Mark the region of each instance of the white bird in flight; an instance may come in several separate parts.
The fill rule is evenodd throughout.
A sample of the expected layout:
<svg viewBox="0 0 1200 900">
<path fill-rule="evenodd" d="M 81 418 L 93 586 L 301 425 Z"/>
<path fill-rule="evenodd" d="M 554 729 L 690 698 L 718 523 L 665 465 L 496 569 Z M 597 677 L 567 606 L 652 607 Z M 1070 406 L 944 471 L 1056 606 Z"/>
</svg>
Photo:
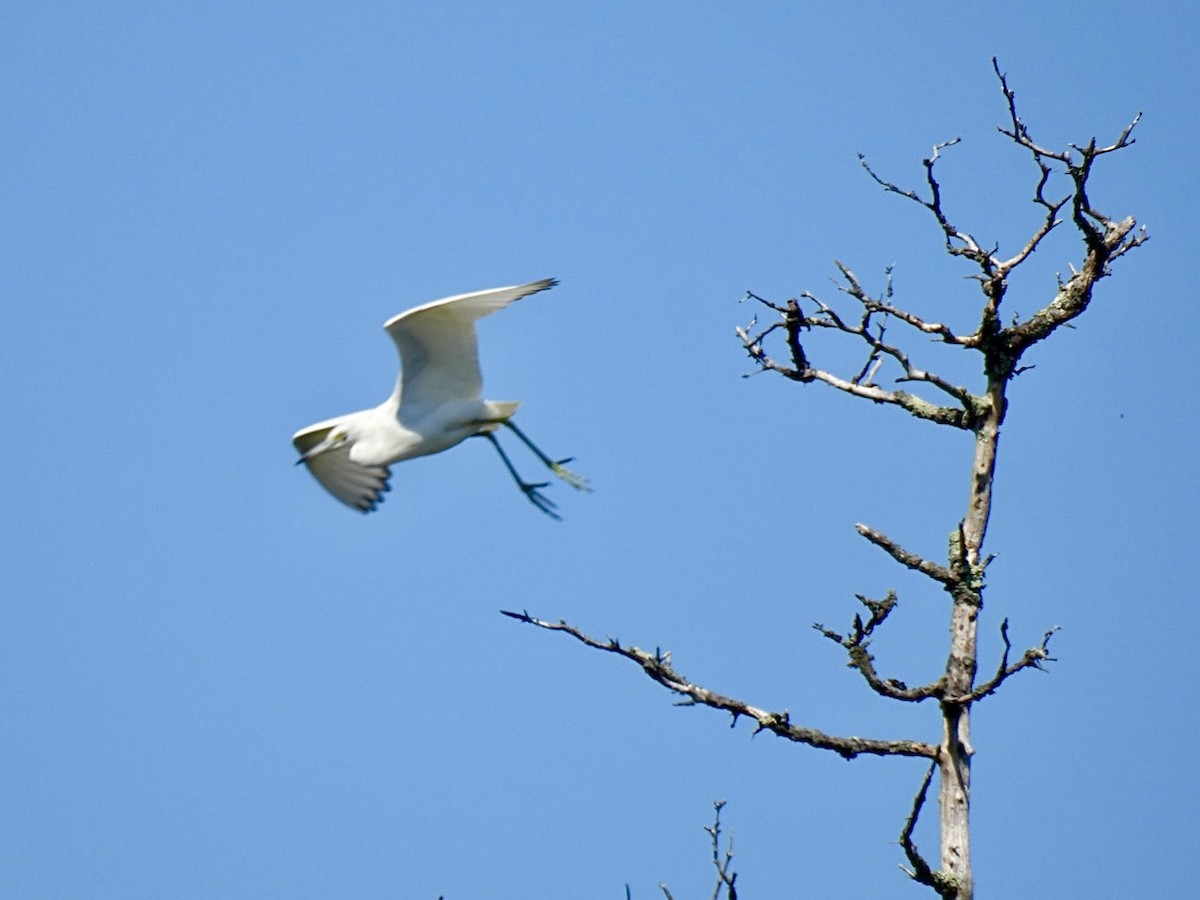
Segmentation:
<svg viewBox="0 0 1200 900">
<path fill-rule="evenodd" d="M 453 296 L 423 304 L 391 318 L 384 326 L 398 348 L 402 368 L 391 396 L 379 406 L 316 423 L 295 433 L 292 440 L 309 472 L 338 500 L 365 513 L 374 510 L 389 489 L 390 465 L 407 459 L 442 452 L 475 435 L 490 440 L 519 488 L 536 507 L 557 520 L 556 504 L 540 492 L 549 483 L 527 483 L 521 478 L 494 434 L 502 426 L 507 427 L 557 476 L 578 490 L 590 490 L 586 479 L 564 467 L 569 459 L 553 460 L 545 454 L 511 421 L 519 402 L 482 400 L 482 378 L 478 357 L 475 322 L 521 298 L 554 287 L 556 279 L 545 279 L 531 283 Z"/>
</svg>

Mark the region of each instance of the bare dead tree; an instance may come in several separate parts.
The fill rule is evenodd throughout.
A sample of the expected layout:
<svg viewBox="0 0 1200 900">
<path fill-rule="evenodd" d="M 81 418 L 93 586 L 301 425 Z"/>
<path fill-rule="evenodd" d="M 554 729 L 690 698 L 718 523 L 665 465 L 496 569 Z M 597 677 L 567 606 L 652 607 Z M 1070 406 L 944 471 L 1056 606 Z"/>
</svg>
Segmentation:
<svg viewBox="0 0 1200 900">
<path fill-rule="evenodd" d="M 749 292 L 747 298 L 772 311 L 773 322 L 736 329 L 742 346 L 759 369 L 802 384 L 820 382 L 857 398 L 902 409 L 922 421 L 971 433 L 974 439 L 965 514 L 950 531 L 945 562 L 926 558 L 870 526 L 857 524 L 858 533 L 903 566 L 925 576 L 950 597 L 950 648 L 943 673 L 933 682 L 913 687 L 877 672 L 869 646 L 898 604 L 894 591 L 879 599 L 857 595 L 863 607 L 845 634 L 815 623 L 821 635 L 840 645 L 869 688 L 884 698 L 909 703 L 936 700 L 942 724 L 938 742 L 835 736 L 792 722 L 787 712 L 768 711 L 693 683 L 674 669 L 670 653 L 624 645 L 616 639 L 597 640 L 564 621 L 550 622 L 522 612 L 504 613 L 530 625 L 568 635 L 584 645 L 628 659 L 659 684 L 683 698 L 681 704 L 706 706 L 755 721 L 756 729 L 849 758 L 864 755 L 923 757 L 930 762 L 899 837 L 910 877 L 945 898 L 971 900 L 973 893 L 969 821 L 971 760 L 970 716 L 973 705 L 994 694 L 1008 678 L 1052 659 L 1048 645 L 1057 627 L 1047 630 L 1040 641 L 1012 661 L 1007 618 L 999 626 L 1004 649 L 992 677 L 977 684 L 977 636 L 989 557 L 983 551 L 990 516 L 1000 430 L 1008 409 L 1007 386 L 1023 369 L 1024 354 L 1088 309 L 1096 284 L 1111 273 L 1112 263 L 1149 239 L 1132 216 L 1114 219 L 1095 208 L 1088 191 L 1096 162 L 1131 145 L 1140 114 L 1107 146 L 1094 140 L 1057 150 L 1038 144 L 1018 114 L 1015 94 L 994 58 L 993 65 L 1007 108 L 1007 122 L 997 130 L 1033 161 L 1037 173 L 1032 200 L 1040 215 L 1025 243 L 1009 257 L 949 221 L 935 169 L 944 151 L 960 143 L 958 138 L 936 145 L 924 163 L 924 190 L 905 189 L 880 176 L 860 157 L 867 174 L 886 191 L 907 198 L 927 210 L 940 230 L 946 254 L 969 261 L 982 297 L 977 327 L 961 332 L 896 304 L 890 270 L 881 295 L 871 295 L 849 267 L 838 261 L 840 307 L 808 292 L 780 304 Z M 1029 260 L 1049 234 L 1068 222 L 1082 241 L 1082 261 L 1058 281 L 1047 303 L 1027 318 L 1015 315 L 1004 325 L 1001 310 L 1013 273 Z M 974 392 L 920 365 L 887 331 L 892 324 L 938 343 L 980 354 L 983 388 Z M 805 346 L 810 336 L 848 339 L 861 344 L 866 358 L 857 372 L 842 376 L 813 365 Z M 939 776 L 940 862 L 936 869 L 919 852 L 912 837 L 935 772 Z M 779 335 L 787 359 L 772 357 L 766 346 Z M 1066 194 L 1053 196 L 1050 185 L 1065 179 Z M 895 371 L 892 386 L 879 382 L 884 373 Z"/>
</svg>

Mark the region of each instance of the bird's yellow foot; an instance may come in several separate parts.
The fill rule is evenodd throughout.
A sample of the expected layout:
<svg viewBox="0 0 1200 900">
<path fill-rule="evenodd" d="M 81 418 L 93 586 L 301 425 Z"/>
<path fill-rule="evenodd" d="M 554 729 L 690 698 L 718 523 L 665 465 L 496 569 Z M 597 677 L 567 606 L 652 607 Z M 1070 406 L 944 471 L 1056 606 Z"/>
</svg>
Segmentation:
<svg viewBox="0 0 1200 900">
<path fill-rule="evenodd" d="M 586 477 L 565 467 L 565 463 L 572 461 L 573 457 L 551 463 L 550 467 L 551 471 L 558 477 L 577 490 L 588 492 L 592 490 Z"/>
</svg>

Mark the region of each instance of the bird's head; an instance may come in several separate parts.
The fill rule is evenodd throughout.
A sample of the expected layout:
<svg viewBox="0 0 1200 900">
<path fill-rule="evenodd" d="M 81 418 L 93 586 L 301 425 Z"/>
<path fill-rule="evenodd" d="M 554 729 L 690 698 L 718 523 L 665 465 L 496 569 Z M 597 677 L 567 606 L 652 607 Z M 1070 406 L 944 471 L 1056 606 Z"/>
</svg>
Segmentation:
<svg viewBox="0 0 1200 900">
<path fill-rule="evenodd" d="M 332 450 L 347 446 L 353 442 L 353 427 L 348 423 L 338 423 L 319 431 L 311 431 L 306 434 L 298 435 L 296 441 L 297 446 L 301 451 L 301 455 L 296 464 L 306 463 L 315 457 Z"/>
</svg>

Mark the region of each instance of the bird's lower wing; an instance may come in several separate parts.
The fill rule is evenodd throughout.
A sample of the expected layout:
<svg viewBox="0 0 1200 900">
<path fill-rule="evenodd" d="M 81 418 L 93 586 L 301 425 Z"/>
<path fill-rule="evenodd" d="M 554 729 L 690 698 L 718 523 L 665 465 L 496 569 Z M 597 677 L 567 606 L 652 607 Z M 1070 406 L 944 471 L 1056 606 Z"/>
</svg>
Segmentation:
<svg viewBox="0 0 1200 900">
<path fill-rule="evenodd" d="M 325 489 L 342 502 L 365 513 L 374 510 L 390 489 L 388 482 L 390 471 L 386 466 L 373 466 L 360 464 L 350 459 L 349 448 L 339 448 L 315 455 L 305 463 L 309 470 Z"/>
</svg>

